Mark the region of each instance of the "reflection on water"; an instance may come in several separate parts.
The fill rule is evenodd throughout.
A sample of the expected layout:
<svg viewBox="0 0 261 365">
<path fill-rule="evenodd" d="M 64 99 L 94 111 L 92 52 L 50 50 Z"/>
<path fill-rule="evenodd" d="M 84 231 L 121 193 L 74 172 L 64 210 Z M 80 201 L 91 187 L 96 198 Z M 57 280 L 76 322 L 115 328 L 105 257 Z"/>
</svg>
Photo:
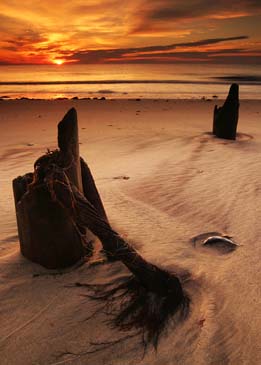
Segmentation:
<svg viewBox="0 0 261 365">
<path fill-rule="evenodd" d="M 202 64 L 188 65 L 170 64 L 168 65 L 65 65 L 58 67 L 53 65 L 43 66 L 0 66 L 0 96 L 7 96 L 13 98 L 27 97 L 31 98 L 52 99 L 63 97 L 71 98 L 77 96 L 82 98 L 89 97 L 109 96 L 111 98 L 186 98 L 191 99 L 195 98 L 216 96 L 222 98 L 226 97 L 229 82 L 239 82 L 241 99 L 260 99 L 261 73 L 260 68 L 256 65 L 210 65 Z"/>
</svg>

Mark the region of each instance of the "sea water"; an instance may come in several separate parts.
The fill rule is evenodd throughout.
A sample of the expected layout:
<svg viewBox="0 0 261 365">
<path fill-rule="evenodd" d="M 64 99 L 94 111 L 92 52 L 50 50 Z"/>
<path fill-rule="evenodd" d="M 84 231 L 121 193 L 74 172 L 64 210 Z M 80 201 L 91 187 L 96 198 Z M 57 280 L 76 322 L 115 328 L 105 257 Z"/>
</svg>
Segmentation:
<svg viewBox="0 0 261 365">
<path fill-rule="evenodd" d="M 84 98 L 104 97 L 109 98 L 137 98 L 154 99 L 158 98 L 165 99 L 196 99 L 217 97 L 221 99 L 226 97 L 230 84 L 236 81 L 240 86 L 240 99 L 261 99 L 261 65 L 230 65 L 198 64 L 100 64 L 92 65 L 86 64 L 62 65 L 36 65 L 14 66 L 0 66 L 0 98 L 31 98 L 44 99 L 71 98 L 75 97 Z"/>
</svg>

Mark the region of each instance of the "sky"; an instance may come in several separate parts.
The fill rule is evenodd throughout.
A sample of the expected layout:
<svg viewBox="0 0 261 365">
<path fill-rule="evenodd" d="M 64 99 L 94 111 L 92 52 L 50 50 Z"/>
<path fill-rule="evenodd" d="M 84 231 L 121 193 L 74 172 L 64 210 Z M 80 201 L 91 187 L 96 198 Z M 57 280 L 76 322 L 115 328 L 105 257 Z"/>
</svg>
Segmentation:
<svg viewBox="0 0 261 365">
<path fill-rule="evenodd" d="M 93 63 L 160 63 L 201 62 L 216 63 L 261 64 L 261 0 L 136 0 L 75 0 L 71 1 L 53 0 L 0 0 L 0 64 L 6 65 L 13 64 L 32 64 Z"/>
</svg>

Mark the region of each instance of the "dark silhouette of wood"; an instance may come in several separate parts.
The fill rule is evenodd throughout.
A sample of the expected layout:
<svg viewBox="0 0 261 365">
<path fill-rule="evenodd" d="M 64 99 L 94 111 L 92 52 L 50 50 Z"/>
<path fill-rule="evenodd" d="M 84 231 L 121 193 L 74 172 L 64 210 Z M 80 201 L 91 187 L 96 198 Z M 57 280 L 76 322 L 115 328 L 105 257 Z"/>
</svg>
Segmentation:
<svg viewBox="0 0 261 365">
<path fill-rule="evenodd" d="M 81 259 L 84 255 L 84 248 L 81 234 L 69 215 L 58 203 L 54 201 L 45 185 L 40 185 L 31 189 L 29 188 L 17 203 L 16 210 L 21 251 L 24 256 L 30 260 L 43 266 L 49 269 L 54 269 L 63 268 L 71 266 Z M 14 181 L 15 190 L 20 188 L 19 178 Z"/>
<path fill-rule="evenodd" d="M 21 252 L 26 256 L 27 247 L 26 244 L 27 231 L 26 230 L 25 213 L 23 210 L 23 205 L 19 204 L 23 196 L 27 191 L 28 190 L 28 186 L 33 180 L 33 175 L 32 173 L 28 173 L 23 176 L 20 176 L 13 180 L 13 190 L 14 198 L 16 213 L 16 217 L 18 229 L 18 233 L 20 241 Z"/>
<path fill-rule="evenodd" d="M 239 88 L 238 84 L 232 84 L 230 88 L 229 93 L 225 102 L 223 106 L 219 108 L 216 104 L 214 109 L 213 124 L 213 134 L 220 138 L 235 140 L 236 138 L 236 134 L 238 121 L 239 111 Z"/>
<path fill-rule="evenodd" d="M 72 107 L 67 113 L 62 120 L 58 125 L 58 144 L 60 151 L 61 156 L 60 156 L 63 166 L 66 170 L 66 174 L 71 182 L 82 192 L 83 190 L 82 184 L 81 169 L 79 150 L 78 129 L 77 114 L 76 110 Z"/>
<path fill-rule="evenodd" d="M 44 181 L 45 177 L 44 169 L 54 164 L 59 168 L 65 170 L 68 181 L 80 191 L 83 190 L 82 184 L 78 137 L 77 115 L 75 109 L 71 109 L 65 116 L 58 126 L 58 143 L 60 150 L 49 153 L 39 158 L 34 165 L 35 169 L 34 174 L 27 174 L 23 177 L 19 177 L 13 181 L 13 187 L 21 251 L 24 256 L 32 261 L 40 264 L 49 269 L 65 268 L 74 264 L 82 258 L 90 248 L 88 244 L 89 237 L 86 234 L 86 229 L 76 224 L 67 213 L 53 198 L 50 194 L 48 188 L 48 182 Z M 36 175 L 38 179 L 36 182 Z"/>
</svg>

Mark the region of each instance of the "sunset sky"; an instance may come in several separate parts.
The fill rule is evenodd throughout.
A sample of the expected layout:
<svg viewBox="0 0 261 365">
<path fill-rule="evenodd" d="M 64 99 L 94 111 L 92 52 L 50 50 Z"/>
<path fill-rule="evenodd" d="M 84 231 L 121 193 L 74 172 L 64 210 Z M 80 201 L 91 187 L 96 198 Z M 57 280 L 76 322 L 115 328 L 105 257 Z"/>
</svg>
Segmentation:
<svg viewBox="0 0 261 365">
<path fill-rule="evenodd" d="M 220 0 L 216 1 L 202 0 L 92 0 L 85 1 L 79 0 L 68 1 L 55 0 L 0 0 L 0 64 L 46 64 L 61 63 L 131 63 L 198 62 L 227 63 L 261 63 L 261 0 Z"/>
</svg>

